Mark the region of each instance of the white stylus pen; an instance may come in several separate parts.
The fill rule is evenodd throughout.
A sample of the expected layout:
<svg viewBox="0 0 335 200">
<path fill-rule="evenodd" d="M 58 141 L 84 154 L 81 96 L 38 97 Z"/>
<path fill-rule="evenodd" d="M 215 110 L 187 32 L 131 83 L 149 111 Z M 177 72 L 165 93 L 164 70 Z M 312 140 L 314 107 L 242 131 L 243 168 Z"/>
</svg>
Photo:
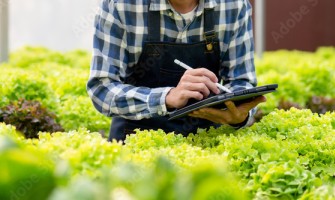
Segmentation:
<svg viewBox="0 0 335 200">
<path fill-rule="evenodd" d="M 175 59 L 174 62 L 175 63 L 180 66 L 187 70 L 192 69 L 193 69 L 193 68 L 180 61 L 177 59 Z M 224 91 L 229 92 L 227 93 L 231 93 L 231 90 L 230 90 L 224 86 L 218 83 L 216 83 L 217 87 Z"/>
</svg>

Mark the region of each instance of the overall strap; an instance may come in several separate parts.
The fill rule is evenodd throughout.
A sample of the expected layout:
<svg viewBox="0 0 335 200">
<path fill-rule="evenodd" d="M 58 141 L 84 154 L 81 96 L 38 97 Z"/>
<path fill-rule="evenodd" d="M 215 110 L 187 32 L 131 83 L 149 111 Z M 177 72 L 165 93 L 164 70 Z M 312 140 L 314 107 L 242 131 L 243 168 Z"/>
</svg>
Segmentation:
<svg viewBox="0 0 335 200">
<path fill-rule="evenodd" d="M 215 12 L 213 8 L 211 9 L 205 9 L 204 12 L 204 32 L 205 34 L 209 32 L 214 31 L 214 23 L 215 25 L 214 20 L 215 19 L 214 16 Z"/>
<path fill-rule="evenodd" d="M 204 12 L 204 38 L 206 42 L 207 43 L 211 43 L 216 37 L 216 33 L 214 29 L 214 27 L 215 21 L 214 23 L 215 18 L 214 16 L 215 12 L 214 9 L 205 9 Z"/>
<path fill-rule="evenodd" d="M 160 41 L 160 21 L 161 17 L 160 15 L 160 11 L 150 11 L 150 5 L 149 3 L 148 12 L 148 40 L 151 41 L 156 41 L 154 42 Z M 214 13 L 215 15 L 214 9 L 205 9 L 204 12 L 204 37 L 206 41 L 211 42 L 216 36 L 214 29 Z"/>
<path fill-rule="evenodd" d="M 217 41 L 217 36 L 215 31 L 214 28 L 214 21 L 215 17 L 214 16 L 215 13 L 214 9 L 205 9 L 204 14 L 204 39 L 206 43 L 206 47 L 207 53 L 213 52 L 214 47 L 213 44 L 216 39 Z"/>
<path fill-rule="evenodd" d="M 148 41 L 156 42 L 160 41 L 160 11 L 150 11 L 150 5 L 149 3 L 148 14 Z"/>
</svg>

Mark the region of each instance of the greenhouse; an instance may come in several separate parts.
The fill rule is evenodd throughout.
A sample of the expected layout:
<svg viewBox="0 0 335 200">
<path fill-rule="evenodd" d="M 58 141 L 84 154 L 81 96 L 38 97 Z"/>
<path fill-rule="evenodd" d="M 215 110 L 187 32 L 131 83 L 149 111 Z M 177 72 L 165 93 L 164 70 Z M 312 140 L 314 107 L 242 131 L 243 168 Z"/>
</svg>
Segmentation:
<svg viewBox="0 0 335 200">
<path fill-rule="evenodd" d="M 0 0 L 0 200 L 190 200 L 249 200 L 291 199 L 308 200 L 335 200 L 335 29 L 333 25 L 335 0 L 268 1 L 262 0 L 146 0 L 141 1 L 119 0 L 28 1 Z"/>
</svg>

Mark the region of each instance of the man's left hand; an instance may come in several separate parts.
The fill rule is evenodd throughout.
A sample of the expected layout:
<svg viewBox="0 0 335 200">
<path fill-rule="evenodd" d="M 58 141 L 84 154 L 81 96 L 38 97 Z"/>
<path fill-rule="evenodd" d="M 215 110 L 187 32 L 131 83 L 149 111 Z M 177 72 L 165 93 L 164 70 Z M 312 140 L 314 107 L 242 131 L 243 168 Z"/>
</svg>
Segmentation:
<svg viewBox="0 0 335 200">
<path fill-rule="evenodd" d="M 223 109 L 209 108 L 203 108 L 192 112 L 189 116 L 194 117 L 205 119 L 219 124 L 228 124 L 230 125 L 239 124 L 245 121 L 248 116 L 250 110 L 255 107 L 259 104 L 266 101 L 266 99 L 264 96 L 260 96 L 249 102 L 241 104 L 237 106 L 231 101 L 224 102 L 228 109 L 221 110 Z"/>
</svg>

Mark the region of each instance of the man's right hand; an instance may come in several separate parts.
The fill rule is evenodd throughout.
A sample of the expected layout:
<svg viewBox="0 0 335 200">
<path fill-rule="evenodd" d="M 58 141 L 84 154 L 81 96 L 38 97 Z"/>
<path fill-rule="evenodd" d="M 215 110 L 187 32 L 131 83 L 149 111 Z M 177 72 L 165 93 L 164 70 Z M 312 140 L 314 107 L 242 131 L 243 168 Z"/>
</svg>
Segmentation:
<svg viewBox="0 0 335 200">
<path fill-rule="evenodd" d="M 205 98 L 209 95 L 211 91 L 216 94 L 219 94 L 220 92 L 216 85 L 218 79 L 214 73 L 209 70 L 205 68 L 196 68 L 198 69 L 187 70 L 181 78 L 177 86 L 169 91 L 166 97 L 166 104 L 167 108 L 180 108 L 186 105 L 189 99 L 201 100 Z"/>
</svg>

